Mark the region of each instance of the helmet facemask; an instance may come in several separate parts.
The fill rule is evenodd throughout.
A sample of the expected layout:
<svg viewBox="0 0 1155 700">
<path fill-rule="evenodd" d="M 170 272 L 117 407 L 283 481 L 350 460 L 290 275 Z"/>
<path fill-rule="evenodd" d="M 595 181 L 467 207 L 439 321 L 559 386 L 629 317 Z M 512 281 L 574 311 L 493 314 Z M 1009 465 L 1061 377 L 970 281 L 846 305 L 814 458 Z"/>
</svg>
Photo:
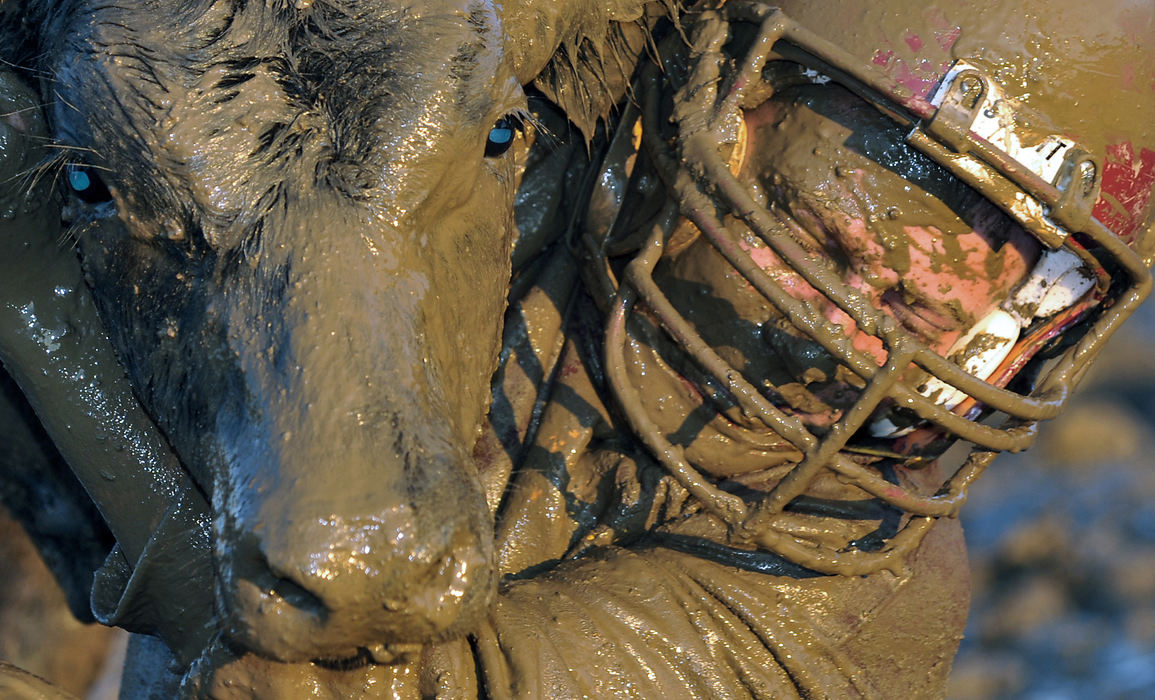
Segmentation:
<svg viewBox="0 0 1155 700">
<path fill-rule="evenodd" d="M 639 109 L 628 110 L 607 157 L 606 169 L 631 169 L 630 189 L 614 223 L 587 235 L 594 287 L 613 295 L 606 336 L 606 368 L 612 389 L 635 432 L 683 486 L 730 527 L 733 540 L 767 549 L 819 572 L 854 574 L 896 567 L 939 517 L 957 515 L 970 484 L 1000 451 L 1019 451 L 1032 444 L 1036 421 L 1054 417 L 1105 340 L 1146 295 L 1151 281 L 1142 260 L 1088 213 L 1098 193 L 1098 163 L 1070 141 L 1055 153 L 1066 156 L 1055 170 L 1038 174 L 970 128 L 997 89 L 979 70 L 964 64 L 931 102 L 917 96 L 804 30 L 772 8 L 729 2 L 721 11 L 704 13 L 695 24 L 689 72 L 651 70 L 639 80 Z M 815 182 L 798 182 L 788 197 L 739 179 L 753 143 L 758 115 L 778 94 L 831 80 L 905 130 L 907 155 L 875 154 L 873 160 L 927 193 L 944 186 L 960 218 L 992 215 L 991 201 L 1015 224 L 996 226 L 1030 240 L 1002 242 L 1022 268 L 1015 279 L 989 291 L 990 305 L 955 315 L 968 321 L 949 345 L 914 318 L 905 318 L 871 290 L 886 284 L 849 282 L 846 248 L 870 237 L 816 240 L 814 220 L 846 207 L 825 208 L 804 202 L 828 178 L 819 166 Z M 653 360 L 686 379 L 720 435 L 769 455 L 767 488 L 746 488 L 750 480 L 725 478 L 696 459 L 692 436 L 661 428 L 662 400 L 639 388 L 637 370 L 626 357 L 641 345 L 653 348 Z M 732 283 L 756 295 L 766 314 L 757 320 L 765 354 L 748 344 L 738 353 L 711 330 L 709 312 L 694 315 L 658 269 L 706 245 Z M 790 513 L 823 512 L 875 522 L 875 530 L 833 543 L 796 527 Z M 858 219 L 899 257 L 908 238 L 885 233 L 909 220 L 910 211 L 892 213 L 870 201 Z M 946 478 L 899 480 L 895 470 L 919 470 L 960 439 L 972 446 Z M 864 498 L 831 502 L 815 497 L 817 482 L 832 479 L 857 488 Z M 623 269 L 613 261 L 614 253 L 633 247 L 639 252 Z M 870 182 L 856 182 L 853 190 L 872 197 Z"/>
</svg>

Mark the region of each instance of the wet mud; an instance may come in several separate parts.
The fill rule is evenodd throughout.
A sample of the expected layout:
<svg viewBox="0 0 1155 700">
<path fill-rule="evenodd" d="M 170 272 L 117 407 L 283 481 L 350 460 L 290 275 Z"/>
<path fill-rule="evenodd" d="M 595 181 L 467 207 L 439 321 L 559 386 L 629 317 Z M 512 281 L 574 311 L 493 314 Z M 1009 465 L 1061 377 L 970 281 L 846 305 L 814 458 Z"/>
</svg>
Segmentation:
<svg viewBox="0 0 1155 700">
<path fill-rule="evenodd" d="M 1111 698 L 1122 700 L 1145 700 L 1155 694 L 1155 480 L 1155 363 L 1148 350 L 1155 341 L 1155 305 L 1147 303 L 1139 311 L 1132 326 L 1119 334 L 1064 416 L 1043 428 L 1037 449 L 1022 455 L 1004 455 L 974 489 L 961 520 L 968 545 L 973 592 L 967 629 L 947 685 L 948 700 L 1005 700 Z M 5 601 L 21 600 L 16 609 L 6 605 L 0 657 L 40 676 L 80 698 L 89 686 L 107 643 L 108 629 L 75 623 L 50 575 L 34 559 L 23 533 L 5 530 L 3 561 L 7 562 L 0 594 Z"/>
</svg>

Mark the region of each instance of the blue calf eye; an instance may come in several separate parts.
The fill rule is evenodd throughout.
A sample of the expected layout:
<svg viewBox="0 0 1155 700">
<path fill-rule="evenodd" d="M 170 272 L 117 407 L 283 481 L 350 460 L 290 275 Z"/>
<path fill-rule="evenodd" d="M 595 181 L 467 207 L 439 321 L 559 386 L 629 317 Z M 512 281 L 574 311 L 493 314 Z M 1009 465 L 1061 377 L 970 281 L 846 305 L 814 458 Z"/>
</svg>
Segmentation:
<svg viewBox="0 0 1155 700">
<path fill-rule="evenodd" d="M 83 192 L 91 187 L 92 182 L 90 176 L 82 170 L 74 170 L 69 173 L 69 183 L 73 189 L 78 192 Z"/>
<path fill-rule="evenodd" d="M 504 154 L 511 146 L 514 139 L 515 121 L 508 117 L 503 117 L 494 124 L 488 135 L 485 148 L 485 156 L 490 157 L 495 157 Z"/>
<path fill-rule="evenodd" d="M 91 167 L 83 164 L 72 164 L 67 166 L 66 172 L 68 184 L 73 196 L 88 204 L 98 204 L 112 200 L 112 194 L 98 172 Z"/>
</svg>

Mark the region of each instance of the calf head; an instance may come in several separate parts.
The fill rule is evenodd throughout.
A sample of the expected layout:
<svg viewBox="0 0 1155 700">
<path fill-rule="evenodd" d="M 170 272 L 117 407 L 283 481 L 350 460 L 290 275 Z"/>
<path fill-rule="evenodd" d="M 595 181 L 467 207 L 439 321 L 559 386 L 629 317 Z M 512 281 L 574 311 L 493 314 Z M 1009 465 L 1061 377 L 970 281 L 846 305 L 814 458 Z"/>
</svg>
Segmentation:
<svg viewBox="0 0 1155 700">
<path fill-rule="evenodd" d="M 513 237 L 512 206 L 523 146 L 503 130 L 526 112 L 520 75 L 536 60 L 523 48 L 515 65 L 501 18 L 491 3 L 443 0 L 409 6 L 387 2 L 75 2 L 34 7 L 42 32 L 57 139 L 66 148 L 77 195 L 68 207 L 101 313 L 138 394 L 214 507 L 218 591 L 224 626 L 235 642 L 278 660 L 344 658 L 379 644 L 426 642 L 461 634 L 484 614 L 494 589 L 492 525 L 469 452 L 488 404 L 489 379 L 496 362 Z"/>
</svg>

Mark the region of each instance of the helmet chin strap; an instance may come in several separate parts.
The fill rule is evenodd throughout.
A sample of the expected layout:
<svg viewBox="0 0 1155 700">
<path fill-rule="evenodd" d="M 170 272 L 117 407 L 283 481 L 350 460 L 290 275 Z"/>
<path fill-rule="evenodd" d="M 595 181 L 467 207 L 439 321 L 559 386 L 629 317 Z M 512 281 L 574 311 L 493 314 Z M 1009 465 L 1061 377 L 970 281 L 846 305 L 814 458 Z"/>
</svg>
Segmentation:
<svg viewBox="0 0 1155 700">
<path fill-rule="evenodd" d="M 1038 320 L 1045 319 L 1073 306 L 1096 285 L 1096 275 L 1076 254 L 1065 248 L 1051 247 L 1044 250 L 1032 271 L 1007 300 L 976 323 L 951 346 L 946 355 L 969 374 L 983 381 L 990 379 L 1012 353 L 1023 331 Z M 1008 98 L 996 82 L 985 79 L 978 68 L 961 59 L 951 67 L 930 100 L 950 121 L 956 121 L 1047 183 L 1058 184 L 1070 156 L 1080 151 L 1074 141 L 1059 135 L 1023 137 L 1018 102 Z M 970 398 L 966 393 L 936 377 L 931 377 L 917 388 L 918 393 L 949 410 L 954 410 Z M 919 428 L 919 424 L 900 427 L 888 414 L 873 421 L 869 427 L 872 437 L 895 438 L 904 436 Z M 1052 247 L 1066 238 L 1069 232 L 1047 219 L 1056 234 L 1053 241 L 1042 240 Z M 956 102 L 967 106 L 961 110 Z"/>
<path fill-rule="evenodd" d="M 969 374 L 984 381 L 989 380 L 1011 355 L 1023 332 L 1037 320 L 1046 319 L 1072 307 L 1096 286 L 1096 277 L 1075 254 L 1065 248 L 1044 251 L 1029 275 L 1003 304 L 978 321 L 952 345 L 946 354 Z M 931 377 L 917 387 L 918 393 L 949 410 L 957 409 L 970 396 L 936 377 Z M 919 425 L 899 426 L 888 414 L 873 421 L 870 426 L 871 436 L 878 438 L 898 438 L 912 433 Z"/>
</svg>

